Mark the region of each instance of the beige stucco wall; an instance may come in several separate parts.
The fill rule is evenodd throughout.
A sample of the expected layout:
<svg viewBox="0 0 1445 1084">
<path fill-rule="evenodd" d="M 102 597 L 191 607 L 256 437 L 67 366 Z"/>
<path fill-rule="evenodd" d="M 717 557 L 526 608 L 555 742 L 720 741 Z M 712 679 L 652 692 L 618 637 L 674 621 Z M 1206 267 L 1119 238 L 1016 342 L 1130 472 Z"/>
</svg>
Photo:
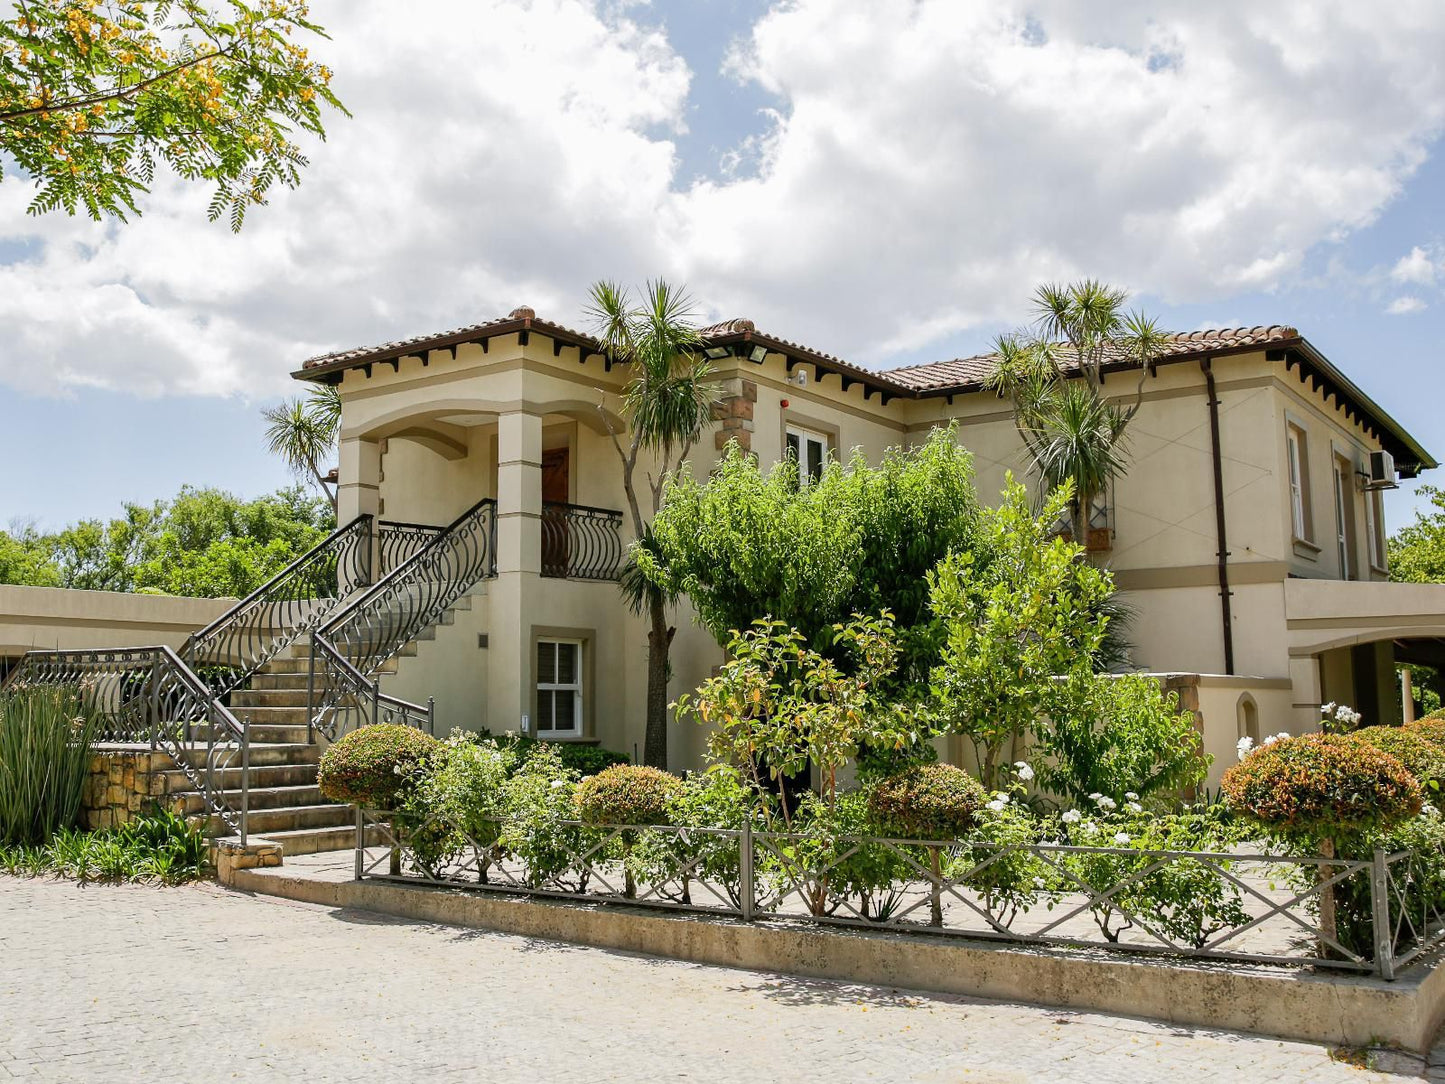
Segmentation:
<svg viewBox="0 0 1445 1084">
<path fill-rule="evenodd" d="M 95 591 L 0 585 L 0 655 L 15 656 L 33 649 L 69 649 L 159 646 L 181 647 L 189 635 L 207 625 L 226 610 L 235 600 L 205 599 Z"/>
</svg>

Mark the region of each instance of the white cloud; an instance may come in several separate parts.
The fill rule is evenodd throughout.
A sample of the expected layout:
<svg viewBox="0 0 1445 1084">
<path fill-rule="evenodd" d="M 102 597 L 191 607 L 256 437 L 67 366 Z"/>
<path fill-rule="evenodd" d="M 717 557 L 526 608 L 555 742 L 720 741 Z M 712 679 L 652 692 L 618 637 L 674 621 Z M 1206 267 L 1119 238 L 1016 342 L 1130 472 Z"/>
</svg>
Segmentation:
<svg viewBox="0 0 1445 1084">
<path fill-rule="evenodd" d="M 1417 245 L 1405 256 L 1400 258 L 1390 272 L 1390 277 L 1396 282 L 1429 286 L 1434 283 L 1440 269 L 1437 265 L 1436 259 L 1424 248 Z"/>
<path fill-rule="evenodd" d="M 0 241 L 25 244 L 25 260 L 0 267 L 0 382 L 42 391 L 84 384 L 260 396 L 285 389 L 285 371 L 308 353 L 481 320 L 526 302 L 558 320 L 576 321 L 586 283 L 605 274 L 633 282 L 655 272 L 685 279 L 714 315 L 744 313 L 779 333 L 874 364 L 981 323 L 1013 318 L 1036 281 L 1089 273 L 1172 300 L 1220 300 L 1287 281 L 1311 247 L 1367 225 L 1406 183 L 1445 121 L 1445 12 L 1428 0 L 1388 4 L 1130 2 L 1085 8 L 1067 1 L 791 0 L 741 32 L 729 69 L 776 97 L 776 115 L 742 146 L 716 178 L 679 190 L 673 140 L 688 114 L 689 67 L 663 35 L 633 23 L 649 10 L 581 0 L 431 0 L 404 13 L 382 0 L 317 0 L 313 12 L 335 37 L 324 54 L 356 119 L 335 121 L 297 193 L 281 193 L 236 236 L 204 221 L 205 194 L 168 184 L 157 191 L 141 221 L 121 228 L 21 214 L 28 192 L 11 179 L 0 185 Z"/>
<path fill-rule="evenodd" d="M 1397 298 L 1389 304 L 1385 311 L 1390 315 L 1402 315 L 1411 314 L 1422 311 L 1427 307 L 1427 303 L 1416 296 L 1407 295 Z"/>
</svg>

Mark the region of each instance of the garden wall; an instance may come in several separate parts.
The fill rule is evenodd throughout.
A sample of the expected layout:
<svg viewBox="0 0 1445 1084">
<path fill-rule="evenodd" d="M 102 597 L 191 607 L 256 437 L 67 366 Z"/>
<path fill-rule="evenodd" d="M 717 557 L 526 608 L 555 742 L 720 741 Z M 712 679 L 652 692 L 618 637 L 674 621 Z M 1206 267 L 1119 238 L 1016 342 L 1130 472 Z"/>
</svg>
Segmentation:
<svg viewBox="0 0 1445 1084">
<path fill-rule="evenodd" d="M 177 769 L 169 754 L 140 747 L 130 746 L 122 748 L 98 748 L 92 757 L 82 799 L 81 824 L 88 830 L 118 826 L 127 823 L 152 802 L 163 803 L 167 792 L 167 779 L 164 773 Z"/>
</svg>

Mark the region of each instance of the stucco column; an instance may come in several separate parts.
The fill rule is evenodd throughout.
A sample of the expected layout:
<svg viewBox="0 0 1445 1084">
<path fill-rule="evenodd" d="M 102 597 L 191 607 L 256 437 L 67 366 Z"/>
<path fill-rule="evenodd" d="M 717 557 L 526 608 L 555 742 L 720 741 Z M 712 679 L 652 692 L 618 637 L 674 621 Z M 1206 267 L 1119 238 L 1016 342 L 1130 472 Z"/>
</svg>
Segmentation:
<svg viewBox="0 0 1445 1084">
<path fill-rule="evenodd" d="M 488 660 L 488 722 L 496 731 L 522 731 L 524 716 L 530 716 L 532 700 L 532 603 L 539 588 L 541 565 L 541 488 L 542 420 L 539 415 L 518 411 L 498 416 L 497 476 L 497 576 L 491 587 L 491 612 Z"/>
<path fill-rule="evenodd" d="M 1415 721 L 1412 671 L 1410 667 L 1401 667 L 1400 676 L 1402 699 L 1402 711 L 1403 723 L 1407 725 Z"/>
<path fill-rule="evenodd" d="M 341 439 L 339 454 L 337 517 L 338 526 L 344 526 L 360 515 L 370 515 L 376 519 L 380 519 L 381 447 L 379 441 L 352 437 Z M 377 533 L 373 529 L 371 558 L 372 580 L 379 573 L 375 543 Z M 362 585 L 353 583 L 348 585 L 351 589 Z"/>
</svg>

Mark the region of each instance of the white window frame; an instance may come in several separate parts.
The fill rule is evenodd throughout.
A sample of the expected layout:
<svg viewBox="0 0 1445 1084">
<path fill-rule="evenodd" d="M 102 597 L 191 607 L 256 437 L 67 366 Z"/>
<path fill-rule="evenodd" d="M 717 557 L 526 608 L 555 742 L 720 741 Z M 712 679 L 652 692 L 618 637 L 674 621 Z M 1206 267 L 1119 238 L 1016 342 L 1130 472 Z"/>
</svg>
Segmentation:
<svg viewBox="0 0 1445 1084">
<path fill-rule="evenodd" d="M 1339 579 L 1350 580 L 1353 568 L 1353 540 L 1350 536 L 1349 525 L 1348 503 L 1352 498 L 1350 483 L 1353 471 L 1337 454 L 1333 457 L 1332 472 L 1336 519 L 1337 551 L 1339 566 Z"/>
<path fill-rule="evenodd" d="M 556 738 L 574 738 L 583 736 L 583 707 L 584 687 L 583 683 L 585 642 L 579 639 L 563 637 L 540 637 L 535 641 L 538 653 L 543 646 L 573 645 L 576 649 L 575 681 L 571 683 L 545 683 L 540 680 L 540 667 L 535 685 L 537 694 L 536 719 L 533 725 L 534 736 L 539 739 Z M 574 719 L 572 728 L 567 730 L 555 728 L 545 730 L 540 726 L 542 717 L 541 700 L 542 692 L 573 691 Z M 554 666 L 554 674 L 560 671 L 560 666 Z"/>
<path fill-rule="evenodd" d="M 1311 525 L 1308 521 L 1308 501 L 1305 489 L 1307 482 L 1307 446 L 1304 431 L 1292 422 L 1286 423 L 1289 492 L 1291 508 L 1293 538 L 1301 541 L 1312 542 Z"/>
<path fill-rule="evenodd" d="M 820 448 L 819 471 L 825 470 L 830 459 L 830 441 L 827 434 L 800 426 L 790 424 L 785 427 L 785 455 L 789 454 L 788 438 L 795 438 L 798 443 L 798 450 L 794 460 L 797 466 L 800 486 L 810 485 L 813 480 L 809 470 L 809 458 L 807 453 L 810 444 L 815 444 Z"/>
</svg>

